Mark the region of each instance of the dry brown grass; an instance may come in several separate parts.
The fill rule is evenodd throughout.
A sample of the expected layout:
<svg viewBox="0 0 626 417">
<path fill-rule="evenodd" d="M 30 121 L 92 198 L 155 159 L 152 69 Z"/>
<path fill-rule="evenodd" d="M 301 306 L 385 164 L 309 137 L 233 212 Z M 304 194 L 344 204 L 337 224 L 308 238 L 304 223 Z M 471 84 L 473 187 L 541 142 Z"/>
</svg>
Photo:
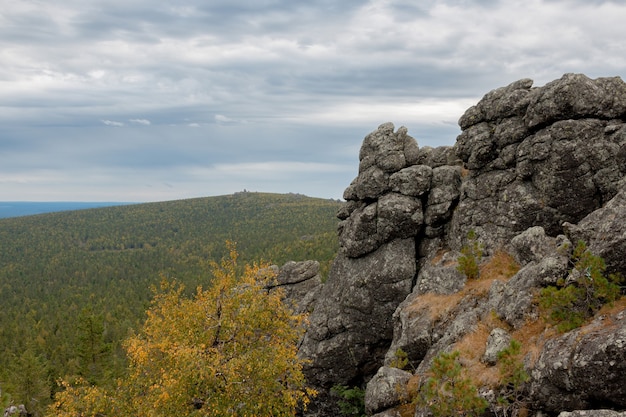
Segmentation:
<svg viewBox="0 0 626 417">
<path fill-rule="evenodd" d="M 520 267 L 513 257 L 513 256 L 504 251 L 505 250 L 497 249 L 489 259 L 480 266 L 480 275 L 481 279 L 490 280 L 497 279 L 504 280 L 508 280 L 519 271 Z"/>
<path fill-rule="evenodd" d="M 401 405 L 395 408 L 399 413 L 401 417 L 413 417 L 415 413 L 416 406 L 414 400 L 418 394 L 420 386 L 420 375 L 413 375 L 409 380 L 405 388 L 406 389 L 407 401 Z"/>
<path fill-rule="evenodd" d="M 414 311 L 418 311 L 424 309 L 429 309 L 431 320 L 436 320 L 445 316 L 452 311 L 458 305 L 461 300 L 470 295 L 476 297 L 486 296 L 495 280 L 506 281 L 512 277 L 519 269 L 519 265 L 515 261 L 512 256 L 502 250 L 498 250 L 480 266 L 480 278 L 475 280 L 468 280 L 463 289 L 456 293 L 445 295 L 430 293 L 423 294 L 416 298 L 409 308 Z M 435 257 L 432 262 L 436 263 L 441 261 L 446 252 L 441 250 Z"/>
<path fill-rule="evenodd" d="M 521 353 L 530 369 L 534 366 L 546 342 L 560 333 L 542 317 L 534 320 L 530 319 L 521 327 L 514 330 L 493 312 L 484 316 L 473 331 L 467 334 L 454 345 L 454 349 L 459 351 L 465 373 L 476 386 L 495 388 L 500 382 L 500 372 L 498 366 L 488 366 L 481 362 L 490 332 L 497 327 L 510 331 L 511 337 L 521 343 Z M 408 308 L 416 312 L 427 310 L 434 321 L 450 314 L 466 296 L 482 297 L 487 295 L 494 281 L 499 280 L 505 282 L 518 272 L 520 267 L 511 255 L 502 250 L 496 250 L 492 256 L 480 265 L 480 278 L 476 280 L 469 280 L 461 291 L 447 295 L 429 293 L 419 295 Z M 589 331 L 595 330 L 600 326 L 605 327 L 615 324 L 611 317 L 626 309 L 626 295 L 613 303 L 604 306 L 595 317 L 603 315 L 607 318 Z M 406 386 L 409 398 L 415 398 L 419 390 L 420 380 L 418 375 L 414 375 Z M 410 402 L 395 408 L 402 417 L 413 417 L 416 405 Z M 446 252 L 441 250 L 432 261 L 434 265 L 440 262 Z M 528 412 L 523 408 L 521 412 Z"/>
<path fill-rule="evenodd" d="M 542 318 L 539 318 L 535 320 L 529 320 L 521 327 L 511 333 L 512 338 L 520 342 L 521 346 L 521 353 L 523 357 L 527 358 L 529 367 L 534 366 L 547 340 L 548 340 L 558 334 L 555 328 L 550 325 Z"/>
<path fill-rule="evenodd" d="M 622 311 L 626 310 L 626 296 L 622 296 L 622 297 L 615 301 L 611 303 L 605 305 L 598 311 L 597 315 L 605 315 L 609 317 L 617 314 Z"/>
<path fill-rule="evenodd" d="M 493 327 L 489 324 L 485 322 L 481 322 L 474 331 L 467 334 L 459 341 L 455 344 L 454 348 L 459 351 L 462 365 L 466 374 L 472 381 L 475 386 L 483 386 L 494 387 L 498 384 L 499 378 L 499 372 L 497 367 L 489 367 L 480 361 L 484 353 L 488 337 Z"/>
<path fill-rule="evenodd" d="M 437 320 L 449 314 L 459 303 L 463 296 L 463 292 L 457 292 L 457 293 L 446 295 L 431 293 L 424 294 L 417 297 L 409 307 L 410 311 L 428 310 L 431 320 Z"/>
</svg>

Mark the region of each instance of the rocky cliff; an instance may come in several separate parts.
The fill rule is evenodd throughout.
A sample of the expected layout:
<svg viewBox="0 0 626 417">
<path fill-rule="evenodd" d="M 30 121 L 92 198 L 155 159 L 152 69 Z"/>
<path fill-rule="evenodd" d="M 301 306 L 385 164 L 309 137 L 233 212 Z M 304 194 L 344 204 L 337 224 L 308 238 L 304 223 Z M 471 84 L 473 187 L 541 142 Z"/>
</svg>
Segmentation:
<svg viewBox="0 0 626 417">
<path fill-rule="evenodd" d="M 596 415 L 618 415 L 606 410 L 626 410 L 626 302 L 616 301 L 571 331 L 559 331 L 539 305 L 538 294 L 549 286 L 581 285 L 576 274 L 589 274 L 589 270 L 577 271 L 572 249 L 582 239 L 592 253 L 606 261 L 605 275 L 626 272 L 626 84 L 619 78 L 590 79 L 583 75 L 569 74 L 540 88 L 527 78 L 490 92 L 458 120 L 462 131 L 453 147 L 421 148 L 405 129 L 386 122 L 364 139 L 360 152 L 358 177 L 345 189 L 345 204 L 338 214 L 340 250 L 325 284 L 316 288 L 315 301 L 307 300 L 311 320 L 299 353 L 309 361 L 305 371 L 310 383 L 321 393 L 308 410 L 308 415 L 338 415 L 330 389 L 337 384 L 364 388 L 367 414 L 381 416 L 428 415 L 424 402 L 412 402 L 431 375 L 433 360 L 443 352 L 460 351 L 458 362 L 477 390 L 479 396 L 490 402 L 486 412 L 499 415 L 553 415 L 567 411 L 579 416 L 582 410 L 595 410 Z M 498 361 L 512 339 L 520 342 L 519 359 L 526 377 L 511 386 Z M 458 263 L 470 256 L 480 263 L 480 276 L 470 280 Z"/>
</svg>

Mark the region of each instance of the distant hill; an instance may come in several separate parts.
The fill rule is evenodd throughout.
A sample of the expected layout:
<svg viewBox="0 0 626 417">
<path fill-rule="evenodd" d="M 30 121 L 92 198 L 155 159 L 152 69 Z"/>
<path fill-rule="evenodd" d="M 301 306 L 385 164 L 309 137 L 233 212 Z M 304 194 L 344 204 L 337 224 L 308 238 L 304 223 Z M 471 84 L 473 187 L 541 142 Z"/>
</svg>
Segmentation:
<svg viewBox="0 0 626 417">
<path fill-rule="evenodd" d="M 10 201 L 0 201 L 0 218 L 6 218 L 33 215 L 56 212 L 105 207 L 131 204 L 132 203 L 114 202 L 32 202 Z"/>
<path fill-rule="evenodd" d="M 290 260 L 318 259 L 326 272 L 338 248 L 336 233 L 338 201 L 312 198 L 296 194 L 273 194 L 242 192 L 233 195 L 100 208 L 0 219 L 0 339 L 0 388 L 10 387 L 23 352 L 32 351 L 41 362 L 52 381 L 59 376 L 80 371 L 84 365 L 80 346 L 85 343 L 86 323 L 101 322 L 103 342 L 113 354 L 107 371 L 110 376 L 123 361 L 119 345 L 121 340 L 142 321 L 151 297 L 150 287 L 158 284 L 162 277 L 179 280 L 190 291 L 210 280 L 208 263 L 225 255 L 225 240 L 235 241 L 243 261 L 264 260 L 280 265 Z"/>
</svg>

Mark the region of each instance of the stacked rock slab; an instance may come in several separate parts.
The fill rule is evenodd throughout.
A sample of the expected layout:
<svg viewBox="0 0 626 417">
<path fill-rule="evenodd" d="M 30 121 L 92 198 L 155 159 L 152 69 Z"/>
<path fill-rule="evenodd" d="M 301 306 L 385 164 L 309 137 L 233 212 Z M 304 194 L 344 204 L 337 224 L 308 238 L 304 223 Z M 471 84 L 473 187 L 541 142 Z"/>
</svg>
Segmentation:
<svg viewBox="0 0 626 417">
<path fill-rule="evenodd" d="M 591 212 L 600 207 L 614 196 L 626 172 L 626 85 L 619 77 L 591 79 L 581 74 L 566 74 L 562 78 L 539 88 L 532 88 L 532 80 L 524 79 L 490 92 L 476 105 L 467 110 L 459 121 L 462 131 L 455 145 L 456 155 L 462 159 L 469 173 L 464 182 L 460 202 L 452 222 L 451 245 L 458 248 L 467 231 L 472 229 L 488 243 L 497 244 L 532 226 L 541 225 L 550 234 L 554 236 L 561 232 L 563 222 L 575 223 Z"/>
<path fill-rule="evenodd" d="M 610 272 L 626 273 L 624 258 L 626 146 L 626 85 L 618 78 L 589 79 L 583 75 L 567 74 L 560 79 L 539 88 L 532 88 L 532 80 L 522 80 L 488 93 L 477 105 L 470 108 L 460 120 L 462 131 L 454 148 L 464 167 L 458 203 L 437 246 L 421 251 L 423 257 L 414 290 L 394 313 L 394 338 L 386 357 L 386 364 L 391 363 L 398 348 L 407 353 L 416 373 L 425 377 L 433 357 L 440 352 L 454 349 L 455 343 L 475 329 L 485 317 L 494 314 L 509 328 L 518 329 L 540 314 L 532 296 L 541 288 L 565 278 L 571 268 L 566 249 L 579 239 L 587 241 L 591 250 L 605 258 Z M 624 389 L 624 316 L 622 312 L 598 319 L 587 327 L 554 339 L 544 345 L 537 363 L 528 369 L 532 376 L 526 400 L 537 413 L 596 407 L 626 408 Z M 443 316 L 434 318 L 419 300 L 430 293 L 446 294 L 463 289 L 462 278 L 456 277 L 446 258 L 454 259 L 471 229 L 475 232 L 488 254 L 500 247 L 514 255 L 521 267 L 520 271 L 507 282 L 495 281 L 486 294 L 465 296 Z M 376 404 L 377 383 L 373 378 L 367 386 L 366 402 Z M 442 250 L 446 255 L 436 257 L 434 249 Z M 389 410 L 370 410 L 384 416 Z M 425 234 L 417 243 L 423 247 Z"/>
<path fill-rule="evenodd" d="M 359 174 L 343 194 L 346 202 L 338 214 L 340 249 L 327 281 L 319 292 L 299 354 L 310 361 L 305 369 L 307 380 L 322 393 L 311 409 L 321 410 L 316 415 L 336 415 L 324 408 L 330 401 L 325 395 L 334 384 L 367 386 L 368 413 L 389 413 L 389 391 L 376 384 L 389 384 L 388 377 L 373 378 L 383 364 L 390 365 L 398 348 L 403 350 L 418 374 L 426 375 L 431 359 L 441 351 L 450 350 L 456 342 L 475 328 L 486 315 L 496 313 L 510 329 L 518 329 L 539 313 L 532 298 L 537 289 L 554 283 L 571 268 L 563 249 L 582 236 L 606 258 L 612 271 L 626 273 L 623 252 L 624 233 L 613 234 L 609 241 L 601 235 L 622 228 L 626 187 L 626 84 L 619 78 L 600 78 L 593 80 L 581 74 L 568 74 L 542 87 L 532 88 L 532 80 L 524 79 L 488 93 L 459 119 L 461 131 L 454 147 L 420 148 L 403 126 L 396 131 L 392 123 L 383 124 L 364 139 L 359 156 Z M 469 230 L 475 232 L 488 257 L 495 249 L 504 248 L 515 256 L 522 269 L 506 283 L 495 281 L 487 293 L 466 296 L 444 314 L 434 318 L 419 300 L 430 293 L 449 294 L 463 290 L 466 278 L 455 269 L 459 249 L 466 243 Z M 538 411 L 548 397 L 552 403 L 544 408 L 554 413 L 571 403 L 569 385 L 559 386 L 560 370 L 546 367 L 544 372 L 534 371 L 531 400 Z M 557 350 L 543 350 L 539 363 L 548 363 L 559 358 Z M 572 355 L 588 354 L 591 363 L 602 355 L 591 348 L 580 352 L 572 345 Z M 589 392 L 579 406 L 592 407 L 595 393 Z M 602 404 L 610 404 L 609 395 L 598 389 Z M 624 357 L 617 351 L 601 367 Z M 615 404 L 624 405 L 621 391 Z M 567 347 L 568 339 L 553 344 Z M 612 319 L 621 323 L 621 315 Z"/>
<path fill-rule="evenodd" d="M 310 325 L 301 346 L 300 354 L 311 361 L 305 369 L 307 380 L 324 393 L 334 384 L 359 384 L 376 373 L 392 338 L 391 316 L 398 305 L 411 291 L 416 273 L 416 238 L 424 227 L 424 212 L 435 169 L 419 161 L 434 160 L 431 150 L 420 151 L 416 142 L 403 127 L 395 131 L 392 123 L 382 125 L 364 139 L 360 154 L 359 175 L 345 191 L 344 197 L 347 201 L 340 213 L 339 237 L 340 249 L 310 317 Z M 442 199 L 439 217 L 432 215 L 433 222 L 439 221 L 451 205 Z"/>
</svg>

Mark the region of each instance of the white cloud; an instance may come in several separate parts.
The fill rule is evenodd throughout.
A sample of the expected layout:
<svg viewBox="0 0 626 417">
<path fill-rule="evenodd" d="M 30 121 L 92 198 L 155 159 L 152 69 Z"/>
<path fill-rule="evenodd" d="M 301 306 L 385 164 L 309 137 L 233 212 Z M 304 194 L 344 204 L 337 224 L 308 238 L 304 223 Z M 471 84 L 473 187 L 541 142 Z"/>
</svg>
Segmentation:
<svg viewBox="0 0 626 417">
<path fill-rule="evenodd" d="M 215 122 L 222 125 L 244 124 L 245 124 L 249 123 L 245 120 L 239 120 L 231 118 L 221 114 L 216 114 L 214 117 Z"/>
<path fill-rule="evenodd" d="M 108 126 L 119 127 L 121 127 L 125 125 L 123 122 L 114 121 L 110 120 L 101 120 L 102 123 Z"/>
<path fill-rule="evenodd" d="M 130 122 L 133 123 L 147 126 L 152 124 L 151 123 L 149 120 L 145 119 L 129 119 Z"/>
</svg>

